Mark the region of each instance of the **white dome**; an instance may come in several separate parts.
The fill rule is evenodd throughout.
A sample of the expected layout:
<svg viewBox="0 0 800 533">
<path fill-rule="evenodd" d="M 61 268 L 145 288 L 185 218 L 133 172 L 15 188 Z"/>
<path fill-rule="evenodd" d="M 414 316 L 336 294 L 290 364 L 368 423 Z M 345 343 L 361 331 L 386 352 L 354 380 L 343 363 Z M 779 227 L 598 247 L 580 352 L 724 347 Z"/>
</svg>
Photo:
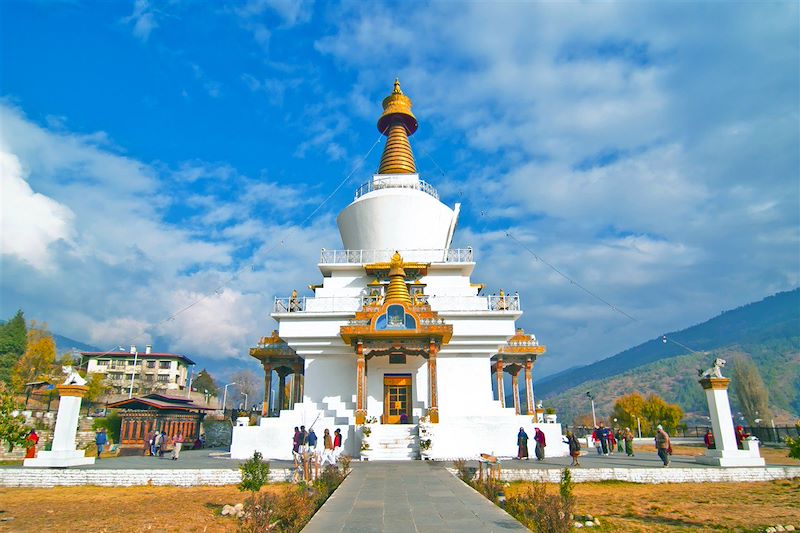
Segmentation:
<svg viewBox="0 0 800 533">
<path fill-rule="evenodd" d="M 415 175 L 398 176 L 377 176 L 367 185 L 369 192 L 360 196 L 339 214 L 337 221 L 344 248 L 354 250 L 404 250 L 443 249 L 449 247 L 451 228 L 455 223 L 456 212 L 437 199 L 434 190 Z"/>
</svg>

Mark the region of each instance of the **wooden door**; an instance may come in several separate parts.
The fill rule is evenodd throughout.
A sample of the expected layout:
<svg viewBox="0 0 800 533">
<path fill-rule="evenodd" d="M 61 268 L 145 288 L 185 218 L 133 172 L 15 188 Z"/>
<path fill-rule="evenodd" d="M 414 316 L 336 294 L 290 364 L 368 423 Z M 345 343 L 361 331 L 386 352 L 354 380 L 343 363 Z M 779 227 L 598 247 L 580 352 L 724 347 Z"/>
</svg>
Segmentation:
<svg viewBox="0 0 800 533">
<path fill-rule="evenodd" d="M 407 422 L 411 422 L 411 376 L 384 376 L 384 410 L 383 423 L 390 424 L 397 424 L 401 423 L 401 418 L 404 413 L 407 418 Z"/>
</svg>

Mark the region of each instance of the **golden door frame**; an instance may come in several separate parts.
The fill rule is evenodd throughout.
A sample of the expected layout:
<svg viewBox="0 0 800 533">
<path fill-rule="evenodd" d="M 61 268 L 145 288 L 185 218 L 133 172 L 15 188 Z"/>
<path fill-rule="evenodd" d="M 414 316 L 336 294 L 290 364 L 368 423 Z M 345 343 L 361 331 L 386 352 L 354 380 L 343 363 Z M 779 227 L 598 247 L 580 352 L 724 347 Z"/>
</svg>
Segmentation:
<svg viewBox="0 0 800 533">
<path fill-rule="evenodd" d="M 384 375 L 384 395 L 382 423 L 387 424 L 400 424 L 402 414 L 405 413 L 409 424 L 412 420 L 412 377 L 409 373 L 408 375 Z"/>
</svg>

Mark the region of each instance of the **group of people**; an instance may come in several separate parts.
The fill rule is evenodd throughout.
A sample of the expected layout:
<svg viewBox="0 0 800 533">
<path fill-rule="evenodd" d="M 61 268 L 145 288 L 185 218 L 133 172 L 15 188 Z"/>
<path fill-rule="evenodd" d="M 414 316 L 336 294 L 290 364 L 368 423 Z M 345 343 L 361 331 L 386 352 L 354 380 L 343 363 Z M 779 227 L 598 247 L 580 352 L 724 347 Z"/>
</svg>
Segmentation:
<svg viewBox="0 0 800 533">
<path fill-rule="evenodd" d="M 153 457 L 163 458 L 166 452 L 170 452 L 170 460 L 179 460 L 181 450 L 183 446 L 184 440 L 182 433 L 179 433 L 173 437 L 167 435 L 165 431 L 159 432 L 156 430 L 150 432 L 144 442 L 145 450 L 145 455 L 148 453 Z"/>
<path fill-rule="evenodd" d="M 328 464 L 335 465 L 338 458 L 342 451 L 342 437 L 341 430 L 337 428 L 332 436 L 329 429 L 324 430 L 322 448 L 318 447 L 318 438 L 312 426 L 307 432 L 305 426 L 294 427 L 293 445 L 292 452 L 296 462 L 300 461 L 305 453 L 309 453 L 316 458 L 321 466 Z"/>
<path fill-rule="evenodd" d="M 517 459 L 526 460 L 529 458 L 528 447 L 528 443 L 529 437 L 522 426 L 520 429 L 517 438 L 518 452 Z M 534 429 L 535 453 L 537 460 L 542 461 L 545 456 L 546 439 L 544 434 L 538 427 Z"/>
<path fill-rule="evenodd" d="M 598 455 L 610 455 L 615 453 L 615 448 L 618 453 L 624 452 L 629 457 L 634 456 L 633 445 L 634 435 L 630 428 L 609 428 L 605 427 L 604 423 L 600 422 L 594 429 L 590 437 Z"/>
</svg>

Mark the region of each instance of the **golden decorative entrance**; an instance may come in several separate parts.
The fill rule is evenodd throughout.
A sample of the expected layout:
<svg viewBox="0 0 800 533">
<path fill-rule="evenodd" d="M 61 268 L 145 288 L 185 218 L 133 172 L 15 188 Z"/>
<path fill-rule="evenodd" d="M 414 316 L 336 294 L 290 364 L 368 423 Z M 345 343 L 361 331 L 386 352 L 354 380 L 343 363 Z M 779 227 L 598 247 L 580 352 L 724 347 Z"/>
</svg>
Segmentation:
<svg viewBox="0 0 800 533">
<path fill-rule="evenodd" d="M 382 423 L 387 424 L 397 424 L 402 423 L 402 415 L 405 414 L 407 422 L 412 420 L 411 407 L 411 375 L 404 375 L 402 376 L 384 376 L 384 410 Z"/>
</svg>

